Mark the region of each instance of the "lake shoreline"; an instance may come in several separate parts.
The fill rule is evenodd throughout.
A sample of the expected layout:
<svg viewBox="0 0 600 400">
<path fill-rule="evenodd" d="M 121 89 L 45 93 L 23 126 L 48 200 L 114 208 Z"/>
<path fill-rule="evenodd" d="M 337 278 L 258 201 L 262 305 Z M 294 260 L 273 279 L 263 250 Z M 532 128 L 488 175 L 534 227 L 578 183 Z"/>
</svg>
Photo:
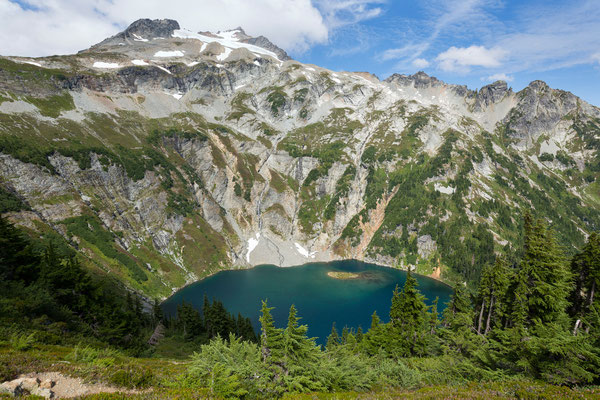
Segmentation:
<svg viewBox="0 0 600 400">
<path fill-rule="evenodd" d="M 180 291 L 192 285 L 202 281 L 224 271 L 249 270 L 264 265 L 272 265 L 278 268 L 286 269 L 291 268 L 300 267 L 306 264 L 326 264 L 335 262 L 354 261 L 362 262 L 366 264 L 370 264 L 385 268 L 388 268 L 400 271 L 409 272 L 408 270 L 397 268 L 388 264 L 382 263 L 381 264 L 374 262 L 350 258 L 348 259 L 336 259 L 328 261 L 315 261 L 311 262 L 308 259 L 306 263 L 282 267 L 274 264 L 259 264 L 248 266 L 236 266 L 233 268 L 225 268 L 211 273 L 195 281 L 187 283 L 184 285 L 174 290 L 171 294 L 160 301 L 161 305 Z M 410 270 L 411 273 L 420 277 L 428 278 L 443 284 L 452 289 L 452 285 L 439 278 L 428 275 L 420 274 Z"/>
</svg>

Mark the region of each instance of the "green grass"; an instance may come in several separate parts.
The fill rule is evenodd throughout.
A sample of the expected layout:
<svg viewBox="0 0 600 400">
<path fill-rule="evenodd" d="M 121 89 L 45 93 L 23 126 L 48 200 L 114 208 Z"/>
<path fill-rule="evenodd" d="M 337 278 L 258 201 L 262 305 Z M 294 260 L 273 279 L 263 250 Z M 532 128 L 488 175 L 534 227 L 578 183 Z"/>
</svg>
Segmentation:
<svg viewBox="0 0 600 400">
<path fill-rule="evenodd" d="M 46 98 L 30 97 L 26 97 L 26 100 L 37 107 L 42 115 L 53 118 L 58 118 L 63 111 L 75 110 L 75 105 L 73 99 L 70 93 L 65 91 L 61 94 L 52 96 Z"/>
</svg>

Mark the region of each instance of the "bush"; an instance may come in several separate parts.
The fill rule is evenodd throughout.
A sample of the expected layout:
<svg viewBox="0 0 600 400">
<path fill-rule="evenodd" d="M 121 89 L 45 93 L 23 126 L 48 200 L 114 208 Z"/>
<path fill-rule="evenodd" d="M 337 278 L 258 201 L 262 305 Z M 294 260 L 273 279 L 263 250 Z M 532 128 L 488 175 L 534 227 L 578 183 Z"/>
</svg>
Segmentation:
<svg viewBox="0 0 600 400">
<path fill-rule="evenodd" d="M 9 342 L 11 347 L 15 350 L 21 351 L 25 351 L 30 349 L 35 343 L 35 334 L 33 333 L 28 335 L 26 334 L 15 334 L 11 335 Z"/>
<path fill-rule="evenodd" d="M 139 389 L 149 387 L 152 383 L 154 379 L 154 376 L 151 370 L 146 368 L 142 369 L 136 368 L 132 368 L 131 366 L 118 370 L 112 374 L 109 380 L 110 383 L 120 387 L 125 387 L 135 389 Z"/>
</svg>

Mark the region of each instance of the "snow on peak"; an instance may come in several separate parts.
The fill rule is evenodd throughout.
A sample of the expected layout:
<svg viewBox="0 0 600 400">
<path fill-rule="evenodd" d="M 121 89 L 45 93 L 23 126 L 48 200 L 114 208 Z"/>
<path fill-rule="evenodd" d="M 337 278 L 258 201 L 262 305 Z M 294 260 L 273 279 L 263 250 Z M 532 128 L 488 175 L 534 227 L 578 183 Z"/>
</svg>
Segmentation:
<svg viewBox="0 0 600 400">
<path fill-rule="evenodd" d="M 214 37 L 192 32 L 184 29 L 178 29 L 180 30 L 175 30 L 172 36 L 176 38 L 189 39 L 194 39 L 202 41 L 204 44 L 215 42 L 220 44 L 226 48 L 226 52 L 222 54 L 218 57 L 223 57 L 223 54 L 228 54 L 223 58 L 219 58 L 221 61 L 225 59 L 233 49 L 245 48 L 254 53 L 268 56 L 280 61 L 276 54 L 270 51 L 258 46 L 240 42 L 236 35 L 242 31 L 238 29 L 233 31 L 220 32 Z"/>
</svg>

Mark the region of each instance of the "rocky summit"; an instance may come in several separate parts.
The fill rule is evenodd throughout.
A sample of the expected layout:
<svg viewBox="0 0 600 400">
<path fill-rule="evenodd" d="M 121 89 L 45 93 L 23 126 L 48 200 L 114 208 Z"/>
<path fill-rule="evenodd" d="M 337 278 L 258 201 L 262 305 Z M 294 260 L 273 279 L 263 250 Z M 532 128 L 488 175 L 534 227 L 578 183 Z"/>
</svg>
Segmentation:
<svg viewBox="0 0 600 400">
<path fill-rule="evenodd" d="M 383 81 L 368 73 L 334 71 L 297 62 L 265 37 L 251 37 L 240 28 L 224 32 L 190 32 L 173 20 L 143 20 L 136 21 L 126 30 L 76 54 L 38 58 L 0 56 L 0 192 L 3 215 L 33 235 L 46 237 L 79 250 L 87 266 L 110 273 L 137 291 L 155 297 L 166 297 L 179 287 L 222 269 L 242 268 L 265 263 L 288 266 L 307 262 L 354 258 L 465 282 L 477 282 L 483 265 L 493 260 L 494 253 L 519 242 L 523 212 L 529 211 L 548 220 L 571 252 L 582 245 L 589 232 L 600 229 L 600 109 L 566 92 L 536 81 L 517 93 L 500 81 L 476 90 L 443 82 L 422 72 L 411 75 L 393 75 Z"/>
</svg>

